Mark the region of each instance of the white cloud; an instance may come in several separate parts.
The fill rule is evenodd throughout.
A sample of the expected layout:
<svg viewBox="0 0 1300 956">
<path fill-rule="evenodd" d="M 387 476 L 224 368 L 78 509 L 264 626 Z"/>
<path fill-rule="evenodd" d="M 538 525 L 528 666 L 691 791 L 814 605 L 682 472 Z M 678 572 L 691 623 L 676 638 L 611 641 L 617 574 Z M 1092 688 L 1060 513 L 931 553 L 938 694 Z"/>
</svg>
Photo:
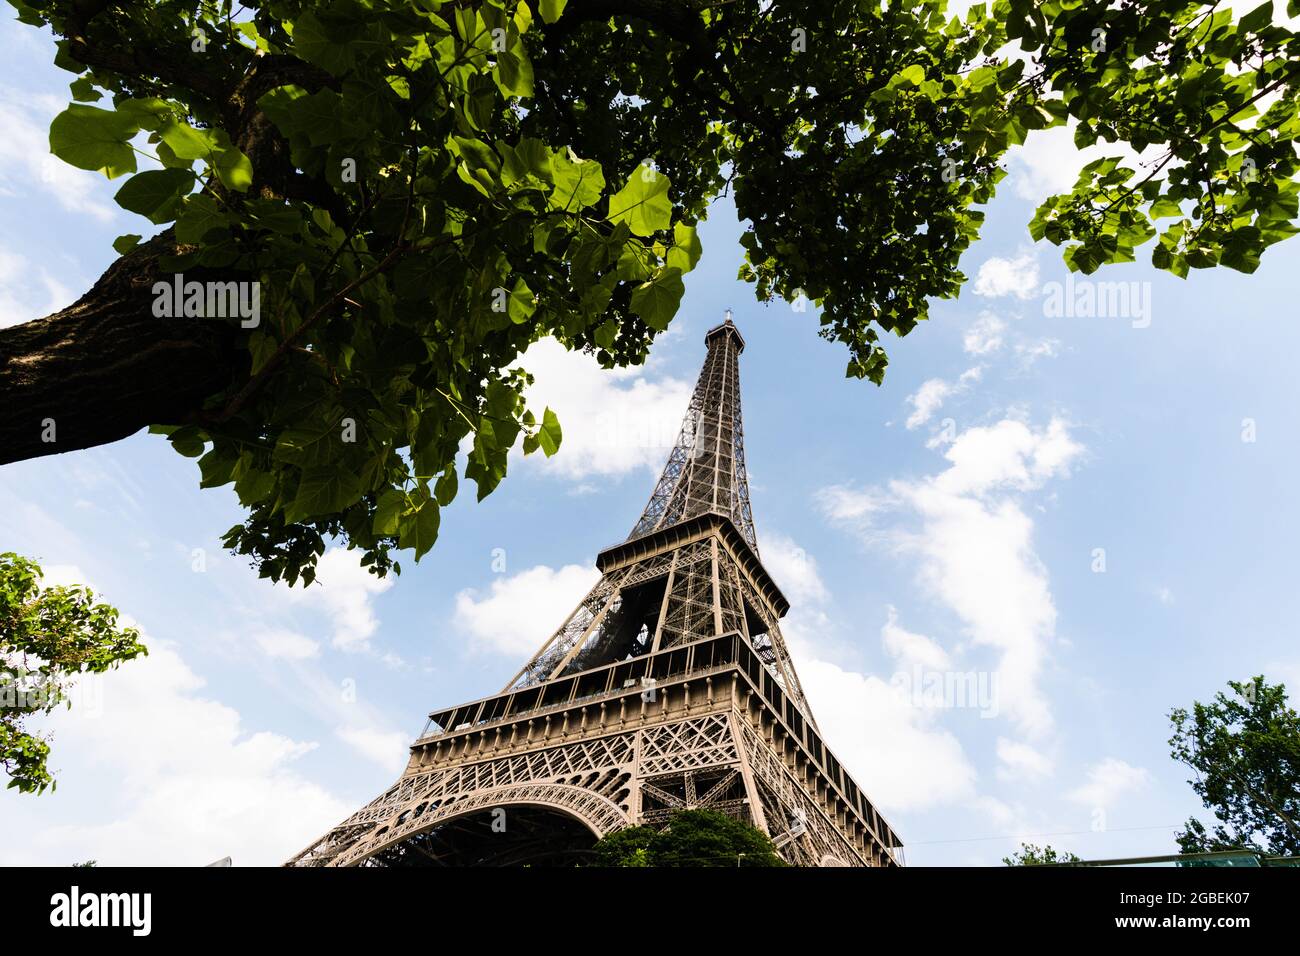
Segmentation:
<svg viewBox="0 0 1300 956">
<path fill-rule="evenodd" d="M 411 736 L 398 731 L 382 731 L 371 727 L 344 726 L 337 728 L 336 733 L 339 738 L 361 754 L 395 775 L 400 774 L 407 764 L 410 756 Z"/>
<path fill-rule="evenodd" d="M 1002 765 L 998 771 L 999 779 L 1010 781 L 1025 779 L 1041 779 L 1049 776 L 1055 771 L 1052 759 L 1027 743 L 999 737 L 996 743 L 997 756 Z"/>
<path fill-rule="evenodd" d="M 1015 347 L 1016 354 L 1026 366 L 1031 365 L 1040 358 L 1055 358 L 1060 352 L 1061 343 L 1059 339 L 1047 338 L 1041 340 L 1017 343 Z"/>
<path fill-rule="evenodd" d="M 33 263 L 22 255 L 0 247 L 0 328 L 24 323 L 52 313 L 71 304 L 74 299 L 74 295 L 42 266 Z"/>
<path fill-rule="evenodd" d="M 826 741 L 872 800 L 890 811 L 921 809 L 969 797 L 976 775 L 955 735 L 934 726 L 941 711 L 924 706 L 906 687 L 889 683 L 875 676 L 853 672 L 818 656 L 831 623 L 822 605 L 831 597 L 817 570 L 816 561 L 792 540 L 779 536 L 775 548 L 765 548 L 765 563 L 782 569 L 786 576 L 799 582 L 791 591 L 799 596 L 794 613 L 782 622 L 782 631 L 810 705 Z M 899 627 L 893 608 L 882 630 L 882 644 L 893 659 L 909 667 L 918 660 L 933 662 L 945 658 L 942 649 L 929 639 Z"/>
<path fill-rule="evenodd" d="M 58 772 L 59 789 L 38 798 L 6 795 L 7 838 L 0 847 L 5 865 L 64 864 L 95 858 L 102 865 L 202 865 L 229 854 L 237 865 L 275 865 L 354 809 L 295 771 L 293 762 L 317 746 L 268 731 L 248 732 L 237 710 L 199 695 L 204 684 L 169 643 L 146 638 L 151 654 L 126 664 L 80 689 L 71 709 L 58 708 L 43 724 L 57 735 L 51 763 Z M 99 706 L 91 706 L 93 695 L 103 695 Z M 50 824 L 53 819 L 79 822 Z"/>
<path fill-rule="evenodd" d="M 990 312 L 984 311 L 963 335 L 963 347 L 966 352 L 973 355 L 983 355 L 996 351 L 1002 346 L 1007 325 L 1005 321 Z"/>
<path fill-rule="evenodd" d="M 992 256 L 982 264 L 973 285 L 973 291 L 978 295 L 989 297 L 1000 297 L 1013 295 L 1021 299 L 1031 299 L 1038 291 L 1038 265 L 1033 251 L 1027 251 L 1012 259 Z"/>
<path fill-rule="evenodd" d="M 924 381 L 919 389 L 906 399 L 914 409 L 906 421 L 906 426 L 909 430 L 918 427 L 928 421 L 952 392 L 954 388 L 953 384 L 942 379 L 935 378 Z"/>
<path fill-rule="evenodd" d="M 919 578 L 926 590 L 956 614 L 974 645 L 991 648 L 997 655 L 997 708 L 1008 715 L 1022 731 L 1036 737 L 1049 731 L 1053 720 L 1038 680 L 1055 633 L 1056 613 L 1045 571 L 1033 547 L 1034 524 L 1017 499 L 1050 479 L 1065 476 L 1083 448 L 1070 437 L 1067 424 L 1057 418 L 1038 431 L 1017 420 L 1005 419 L 993 425 L 967 429 L 944 451 L 950 466 L 939 474 L 919 480 L 891 482 L 887 495 L 875 490 L 862 492 L 842 487 L 827 489 L 820 497 L 829 517 L 898 509 L 919 519 L 919 529 L 881 532 L 857 524 L 856 531 L 877 541 L 884 537 L 919 560 Z"/>
<path fill-rule="evenodd" d="M 1144 789 L 1151 784 L 1151 776 L 1145 768 L 1135 767 L 1120 759 L 1108 757 L 1090 767 L 1084 784 L 1067 794 L 1070 800 L 1094 808 L 1108 809 L 1123 795 Z"/>
<path fill-rule="evenodd" d="M 826 741 L 873 802 L 890 811 L 912 811 L 964 799 L 971 795 L 976 775 L 955 735 L 932 726 L 937 710 L 918 707 L 907 691 L 875 677 L 852 672 L 816 658 L 797 661 L 798 672 Z"/>
<path fill-rule="evenodd" d="M 951 466 L 930 483 L 945 495 L 983 494 L 1005 487 L 1020 491 L 1035 490 L 1051 477 L 1068 476 L 1070 464 L 1084 449 L 1070 437 L 1068 425 L 1060 418 L 1053 418 L 1045 429 L 1035 431 L 1023 422 L 1006 418 L 993 425 L 973 428 L 963 431 L 944 453 Z"/>
<path fill-rule="evenodd" d="M 765 535 L 762 544 L 764 565 L 794 606 L 825 601 L 828 595 L 814 559 L 791 539 L 781 534 L 770 533 Z"/>
<path fill-rule="evenodd" d="M 971 429 L 961 434 L 945 454 L 952 466 L 936 477 L 916 483 L 896 483 L 894 487 L 922 519 L 923 529 L 912 541 L 921 559 L 921 578 L 960 618 L 975 644 L 989 646 L 1001 653 L 998 669 L 1000 706 L 1028 732 L 1043 733 L 1052 725 L 1048 706 L 1036 682 L 1053 635 L 1056 615 L 1045 572 L 1032 546 L 1033 522 L 1007 491 L 1033 489 L 1053 475 L 1066 474 L 1070 460 L 1081 451 L 1058 419 L 1038 433 L 1019 422 L 1005 420 L 993 426 Z"/>
<path fill-rule="evenodd" d="M 897 660 L 901 666 L 907 668 L 918 667 L 926 671 L 941 671 L 951 668 L 951 661 L 949 655 L 939 644 L 929 637 L 907 630 L 897 623 L 897 611 L 891 605 L 888 609 L 888 619 L 882 631 L 882 643 L 887 652 Z"/>
<path fill-rule="evenodd" d="M 283 629 L 256 630 L 252 635 L 254 641 L 268 657 L 292 660 L 303 660 L 318 657 L 320 646 L 318 642 L 296 632 Z"/>
<path fill-rule="evenodd" d="M 518 363 L 534 375 L 535 381 L 528 394 L 529 407 L 554 409 L 564 434 L 561 449 L 552 459 L 535 455 L 527 460 L 563 476 L 576 479 L 594 475 L 618 475 L 642 469 L 658 472 L 674 444 L 693 389 L 691 384 L 675 378 L 651 379 L 643 368 L 601 369 L 591 356 L 566 350 L 553 339 L 546 339 L 533 344 Z"/>
<path fill-rule="evenodd" d="M 531 655 L 555 632 L 601 575 L 592 567 L 573 564 L 562 567 L 557 571 L 543 564 L 493 582 L 486 597 L 472 588 L 457 593 L 453 624 L 464 630 L 477 646 L 514 657 Z"/>
<path fill-rule="evenodd" d="M 913 406 L 913 411 L 905 422 L 906 429 L 912 430 L 929 421 L 947 399 L 967 389 L 971 383 L 979 381 L 982 374 L 982 368 L 974 367 L 963 372 L 954 383 L 937 378 L 924 381 L 919 389 L 905 400 Z"/>
<path fill-rule="evenodd" d="M 53 587 L 65 587 L 77 585 L 83 585 L 95 593 L 99 594 L 99 589 L 95 587 L 78 565 L 72 564 L 50 564 L 42 566 L 42 572 L 41 585 L 42 589 Z"/>
<path fill-rule="evenodd" d="M 108 222 L 115 216 L 115 209 L 100 199 L 107 182 L 101 174 L 75 168 L 52 156 L 49 147 L 49 124 L 67 104 L 4 87 L 0 92 L 0 128 L 5 132 L 0 138 L 0 197 L 29 194 L 34 188 L 50 194 L 64 209 L 74 213 L 88 215 L 101 222 Z"/>
<path fill-rule="evenodd" d="M 984 310 L 963 334 L 963 349 L 968 354 L 981 357 L 997 353 L 1009 345 L 1017 362 L 1022 369 L 1030 367 L 1040 359 L 1056 357 L 1060 353 L 1061 343 L 1059 339 L 1051 338 L 1032 339 L 1022 335 L 1018 329 L 1014 330 L 1007 321 L 990 311 Z"/>
<path fill-rule="evenodd" d="M 316 581 L 311 587 L 283 587 L 283 591 L 294 604 L 308 603 L 321 606 L 330 616 L 334 629 L 331 642 L 334 647 L 346 651 L 364 651 L 370 649 L 370 639 L 376 631 L 379 623 L 374 611 L 373 598 L 392 587 L 393 577 L 378 578 L 360 564 L 360 552 L 335 547 L 329 549 L 318 559 Z"/>
<path fill-rule="evenodd" d="M 819 490 L 816 497 L 822 512 L 832 521 L 852 525 L 860 529 L 869 527 L 875 516 L 885 511 L 893 505 L 887 495 L 874 491 L 864 490 L 842 485 L 835 485 Z"/>
</svg>

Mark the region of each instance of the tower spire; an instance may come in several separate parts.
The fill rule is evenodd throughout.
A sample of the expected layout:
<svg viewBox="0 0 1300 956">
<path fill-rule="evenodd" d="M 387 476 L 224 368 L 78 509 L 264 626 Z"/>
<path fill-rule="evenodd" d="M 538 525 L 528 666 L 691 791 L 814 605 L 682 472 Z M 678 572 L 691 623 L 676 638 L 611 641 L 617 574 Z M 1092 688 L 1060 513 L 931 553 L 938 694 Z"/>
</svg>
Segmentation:
<svg viewBox="0 0 1300 956">
<path fill-rule="evenodd" d="M 737 360 L 746 343 L 729 315 L 706 333 L 707 355 L 677 441 L 646 508 L 625 542 L 601 552 L 596 561 L 603 577 L 570 616 L 505 688 L 523 688 L 630 657 L 637 657 L 724 633 L 741 633 L 809 722 L 816 725 L 778 625 L 790 605 L 762 564 L 757 548 L 745 464 Z"/>
<path fill-rule="evenodd" d="M 725 321 L 709 330 L 705 337 L 708 353 L 677 439 L 663 471 L 642 514 L 629 535 L 630 540 L 709 512 L 729 517 L 754 551 L 758 549 L 752 514 L 745 461 L 739 384 L 738 357 L 746 346 L 727 309 Z"/>
</svg>

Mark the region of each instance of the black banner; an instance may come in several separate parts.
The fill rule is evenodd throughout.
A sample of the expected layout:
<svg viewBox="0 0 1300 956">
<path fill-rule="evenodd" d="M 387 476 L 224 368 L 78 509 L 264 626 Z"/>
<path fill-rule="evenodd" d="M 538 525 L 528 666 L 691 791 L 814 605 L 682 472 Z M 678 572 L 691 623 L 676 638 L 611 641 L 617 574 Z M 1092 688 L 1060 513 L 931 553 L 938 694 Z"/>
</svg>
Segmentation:
<svg viewBox="0 0 1300 956">
<path fill-rule="evenodd" d="M 369 945 L 426 936 L 430 947 L 474 945 L 478 936 L 490 945 L 507 946 L 542 934 L 573 939 L 602 928 L 626 946 L 713 919 L 727 932 L 774 944 L 772 933 L 879 933 L 913 940 L 988 943 L 990 936 L 1038 930 L 1054 934 L 1046 939 L 1138 936 L 1148 941 L 1198 936 L 1228 943 L 1249 933 L 1293 933 L 1300 892 L 1300 868 L 1083 868 L 1027 867 L 976 869 L 911 868 L 891 870 L 625 869 L 385 870 L 167 869 L 10 869 L 2 871 L 6 948 L 19 953 L 19 943 L 70 936 L 111 938 L 128 946 L 151 940 L 205 945 L 279 942 L 337 944 L 350 939 Z"/>
</svg>

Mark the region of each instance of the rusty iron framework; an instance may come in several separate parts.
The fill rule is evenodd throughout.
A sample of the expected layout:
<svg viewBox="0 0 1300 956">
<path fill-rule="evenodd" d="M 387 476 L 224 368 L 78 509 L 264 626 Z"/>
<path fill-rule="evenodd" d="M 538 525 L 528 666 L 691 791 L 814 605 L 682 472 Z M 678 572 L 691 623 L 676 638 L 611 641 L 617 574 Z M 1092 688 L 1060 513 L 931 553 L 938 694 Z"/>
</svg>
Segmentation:
<svg viewBox="0 0 1300 956">
<path fill-rule="evenodd" d="M 706 334 L 708 354 L 675 447 L 644 511 L 628 539 L 597 556 L 601 579 L 562 625 L 497 695 L 432 713 L 399 782 L 288 861 L 290 865 L 426 866 L 560 861 L 590 841 L 625 826 L 663 824 L 677 809 L 709 807 L 751 822 L 770 835 L 784 859 L 798 865 L 898 865 L 902 842 L 823 742 L 778 627 L 790 605 L 759 559 L 743 453 L 738 368 L 743 339 L 729 317 Z"/>
</svg>

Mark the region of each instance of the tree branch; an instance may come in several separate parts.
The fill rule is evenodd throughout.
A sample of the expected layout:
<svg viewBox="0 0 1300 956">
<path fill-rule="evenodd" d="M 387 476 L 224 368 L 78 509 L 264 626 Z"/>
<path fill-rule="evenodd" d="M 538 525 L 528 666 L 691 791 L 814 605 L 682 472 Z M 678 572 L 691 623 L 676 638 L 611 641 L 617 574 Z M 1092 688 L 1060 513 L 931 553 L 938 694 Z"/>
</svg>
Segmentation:
<svg viewBox="0 0 1300 956">
<path fill-rule="evenodd" d="M 154 317 L 152 285 L 159 280 L 171 280 L 158 269 L 158 257 L 176 252 L 170 229 L 117 260 L 77 303 L 44 318 L 0 330 L 0 464 L 85 448 L 118 440 L 154 423 L 188 423 L 206 400 L 246 374 L 247 352 L 238 346 L 238 329 L 215 320 Z"/>
</svg>

